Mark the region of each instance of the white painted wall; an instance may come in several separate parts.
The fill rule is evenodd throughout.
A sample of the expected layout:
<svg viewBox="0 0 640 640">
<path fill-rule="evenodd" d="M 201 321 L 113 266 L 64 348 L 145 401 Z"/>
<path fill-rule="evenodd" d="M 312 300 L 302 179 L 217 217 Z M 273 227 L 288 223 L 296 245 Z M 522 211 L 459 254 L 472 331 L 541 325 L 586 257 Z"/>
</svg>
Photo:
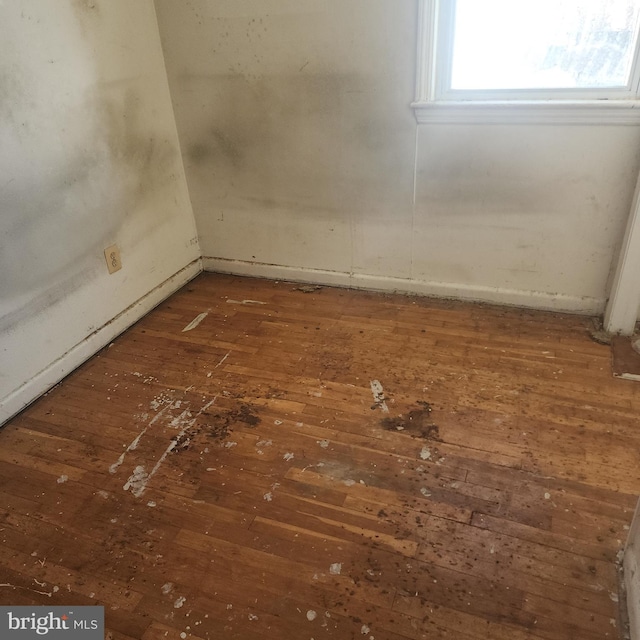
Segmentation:
<svg viewBox="0 0 640 640">
<path fill-rule="evenodd" d="M 162 288 L 162 284 L 199 257 L 195 227 L 183 170 L 152 0 L 16 0 L 0 3 L 0 289 L 0 423 L 47 388 L 197 270 L 197 262 Z M 115 241 L 120 246 L 124 268 L 114 275 L 108 275 L 102 250 Z M 141 299 L 145 300 L 119 318 L 120 313 Z M 101 329 L 117 316 L 117 322 Z"/>
<path fill-rule="evenodd" d="M 409 105 L 414 94 L 417 0 L 155 0 L 182 149 L 206 267 L 234 272 L 448 295 L 583 312 L 602 312 L 607 297 L 612 261 L 620 245 L 640 164 L 640 128 L 619 126 L 417 125 Z"/>
<path fill-rule="evenodd" d="M 637 183 L 632 206 L 619 255 L 616 261 L 616 266 L 613 276 L 610 294 L 604 316 L 603 326 L 606 332 L 632 336 L 636 327 L 636 323 L 640 317 L 640 280 L 638 276 L 640 272 L 640 177 Z"/>
</svg>

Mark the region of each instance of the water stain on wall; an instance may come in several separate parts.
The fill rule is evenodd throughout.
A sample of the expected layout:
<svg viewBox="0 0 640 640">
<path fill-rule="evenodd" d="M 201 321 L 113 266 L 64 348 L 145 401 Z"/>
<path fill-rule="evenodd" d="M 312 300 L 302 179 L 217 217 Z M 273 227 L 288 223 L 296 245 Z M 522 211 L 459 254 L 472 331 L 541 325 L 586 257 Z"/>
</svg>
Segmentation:
<svg viewBox="0 0 640 640">
<path fill-rule="evenodd" d="M 235 139 L 225 131 L 217 128 L 212 128 L 209 133 L 200 140 L 189 145 L 187 155 L 190 161 L 195 165 L 200 165 L 218 161 L 227 162 L 231 164 L 234 168 L 239 168 L 243 159 L 243 152 Z"/>
<path fill-rule="evenodd" d="M 114 44 L 100 41 L 103 18 L 99 1 L 74 0 L 60 16 L 60 28 L 68 31 L 65 47 L 57 37 L 42 35 L 44 52 L 33 57 L 16 55 L 12 67 L 10 58 L 0 69 L 0 117 L 4 127 L 1 134 L 17 151 L 4 180 L 0 179 L 0 234 L 9 241 L 0 254 L 0 270 L 11 277 L 0 278 L 0 330 L 5 330 L 51 306 L 102 273 L 102 249 L 113 240 L 127 219 L 138 215 L 137 233 L 142 234 L 156 228 L 173 215 L 171 207 L 151 207 L 144 199 L 161 201 L 167 187 L 175 182 L 179 165 L 177 145 L 164 131 L 160 121 L 150 117 L 158 108 L 144 92 L 155 85 L 136 76 L 113 80 Z M 59 76 L 62 88 L 58 95 L 49 93 Z M 69 80 L 67 67 L 74 67 L 78 75 Z M 132 244 L 138 240 L 129 234 Z"/>
<path fill-rule="evenodd" d="M 80 27 L 81 32 L 85 37 L 90 35 L 100 17 L 100 7 L 97 0 L 71 0 L 71 6 Z"/>
<path fill-rule="evenodd" d="M 398 123 L 389 116 L 388 109 L 365 109 L 376 96 L 376 85 L 368 78 L 354 74 L 310 73 L 270 76 L 248 76 L 236 72 L 209 76 L 185 76 L 179 79 L 182 95 L 193 96 L 193 100 L 206 100 L 207 112 L 200 117 L 179 123 L 185 146 L 188 169 L 199 172 L 198 182 L 206 174 L 216 176 L 216 180 L 209 180 L 206 187 L 212 200 L 218 196 L 217 191 L 231 192 L 236 207 L 289 210 L 334 216 L 357 210 L 363 193 L 381 188 L 380 174 L 398 173 L 405 164 L 410 174 L 412 154 L 403 154 L 406 138 L 398 135 Z M 386 154 L 373 153 L 384 147 Z"/>
<path fill-rule="evenodd" d="M 146 105 L 144 96 L 135 88 L 131 87 L 126 89 L 121 99 L 115 99 L 99 94 L 96 99 L 99 104 L 98 109 L 104 122 L 106 139 L 112 162 L 119 176 L 125 185 L 123 208 L 131 210 L 137 206 L 146 195 L 154 193 L 156 188 L 160 186 L 173 176 L 179 152 L 171 141 L 160 136 L 144 122 Z"/>
<path fill-rule="evenodd" d="M 24 100 L 25 92 L 20 71 L 15 65 L 5 67 L 0 69 L 0 121 L 5 125 L 9 122 L 14 122 L 19 117 L 20 113 L 19 104 Z"/>
</svg>

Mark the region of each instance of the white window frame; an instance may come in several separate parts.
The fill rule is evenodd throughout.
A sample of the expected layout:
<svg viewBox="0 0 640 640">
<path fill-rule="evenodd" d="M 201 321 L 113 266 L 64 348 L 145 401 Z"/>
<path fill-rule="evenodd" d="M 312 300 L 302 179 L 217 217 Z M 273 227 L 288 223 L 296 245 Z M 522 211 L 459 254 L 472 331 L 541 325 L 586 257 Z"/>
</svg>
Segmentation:
<svg viewBox="0 0 640 640">
<path fill-rule="evenodd" d="M 640 67 L 637 46 L 634 58 L 630 83 L 627 87 L 598 90 L 587 89 L 483 91 L 459 91 L 448 89 L 450 82 L 445 73 L 438 73 L 437 65 L 450 72 L 453 36 L 453 2 L 449 0 L 419 0 L 417 58 L 416 97 L 412 104 L 418 123 L 467 124 L 473 123 L 486 124 L 589 124 L 612 125 L 640 125 L 640 101 L 638 97 L 640 82 Z"/>
</svg>

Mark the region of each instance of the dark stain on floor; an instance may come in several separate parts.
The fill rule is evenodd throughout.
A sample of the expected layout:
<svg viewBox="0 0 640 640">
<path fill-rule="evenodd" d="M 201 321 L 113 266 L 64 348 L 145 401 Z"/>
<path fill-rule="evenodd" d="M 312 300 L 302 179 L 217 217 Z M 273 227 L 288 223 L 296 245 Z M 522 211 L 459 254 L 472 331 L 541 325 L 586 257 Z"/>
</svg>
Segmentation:
<svg viewBox="0 0 640 640">
<path fill-rule="evenodd" d="M 389 417 L 385 418 L 380 421 L 381 426 L 386 430 L 406 433 L 414 437 L 418 437 L 439 442 L 443 442 L 439 432 L 439 427 L 431 421 L 430 415 L 432 410 L 430 403 L 423 401 L 417 401 L 416 406 L 407 413 L 394 417 Z"/>
</svg>

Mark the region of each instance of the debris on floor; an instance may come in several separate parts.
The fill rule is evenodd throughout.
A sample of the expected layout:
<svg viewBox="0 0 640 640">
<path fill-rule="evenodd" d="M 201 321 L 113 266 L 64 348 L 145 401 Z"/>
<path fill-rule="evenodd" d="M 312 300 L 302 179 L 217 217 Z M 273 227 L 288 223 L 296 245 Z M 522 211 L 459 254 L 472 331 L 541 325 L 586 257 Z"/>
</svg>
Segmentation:
<svg viewBox="0 0 640 640">
<path fill-rule="evenodd" d="M 375 409 L 379 407 L 383 412 L 388 413 L 389 411 L 388 407 L 385 400 L 385 395 L 383 387 L 379 380 L 371 380 L 370 383 L 370 387 L 373 395 L 374 403 L 371 408 Z"/>
<path fill-rule="evenodd" d="M 322 286 L 316 285 L 303 285 L 305 286 L 301 286 L 293 288 L 293 291 L 300 291 L 304 293 L 312 293 L 316 291 L 322 290 Z"/>
<path fill-rule="evenodd" d="M 639 338 L 633 339 L 626 336 L 614 336 L 611 341 L 613 376 L 628 380 L 640 381 L 640 353 L 634 348 L 634 344 L 637 344 Z"/>
<path fill-rule="evenodd" d="M 381 425 L 385 430 L 403 432 L 415 437 L 420 437 L 438 442 L 442 442 L 438 426 L 431 421 L 430 415 L 432 411 L 431 405 L 425 401 L 418 401 L 415 408 L 411 409 L 408 413 L 400 415 L 396 417 L 388 417 L 381 420 Z"/>
</svg>

